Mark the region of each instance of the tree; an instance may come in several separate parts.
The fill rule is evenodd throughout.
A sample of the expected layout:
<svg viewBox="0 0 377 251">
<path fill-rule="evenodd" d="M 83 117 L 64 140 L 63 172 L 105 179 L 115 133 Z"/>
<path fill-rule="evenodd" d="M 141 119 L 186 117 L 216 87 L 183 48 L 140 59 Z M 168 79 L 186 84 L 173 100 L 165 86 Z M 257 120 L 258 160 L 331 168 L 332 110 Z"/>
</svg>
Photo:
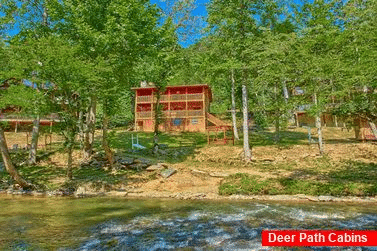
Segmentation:
<svg viewBox="0 0 377 251">
<path fill-rule="evenodd" d="M 155 154 L 158 154 L 158 150 L 159 134 L 160 134 L 159 127 L 163 120 L 162 107 L 160 103 L 160 97 L 171 79 L 172 74 L 172 70 L 177 61 L 177 57 L 180 47 L 177 42 L 176 30 L 170 17 L 168 17 L 163 25 L 159 27 L 158 34 L 162 41 L 149 51 L 149 56 L 140 62 L 138 69 L 138 76 L 142 77 L 145 81 L 153 83 L 155 90 L 154 94 L 155 100 L 153 104 L 154 124 L 153 150 Z"/>
<path fill-rule="evenodd" d="M 338 107 L 337 111 L 339 115 L 355 118 L 356 115 L 364 118 L 371 122 L 377 119 L 377 111 L 376 107 L 377 101 L 377 96 L 374 90 L 377 88 L 376 73 L 375 63 L 377 59 L 377 55 L 376 50 L 377 46 L 377 42 L 376 38 L 377 34 L 377 5 L 376 1 L 365 1 L 353 0 L 347 2 L 344 7 L 342 19 L 344 30 L 341 35 L 337 40 L 340 55 L 342 55 L 342 66 L 339 70 L 339 74 L 342 78 L 342 84 L 338 87 L 337 98 L 342 100 L 342 104 Z"/>
<path fill-rule="evenodd" d="M 0 123 L 0 150 L 3 162 L 7 171 L 12 178 L 17 183 L 23 188 L 31 188 L 34 186 L 28 182 L 19 174 L 17 170 L 13 164 L 9 153 L 7 144 L 2 123 Z M 7 79 L 9 82 L 7 74 L 9 70 L 9 66 L 6 62 L 10 62 L 11 54 L 9 48 L 4 45 L 0 39 L 0 55 L 3 60 L 0 63 L 0 80 L 2 80 L 2 85 Z M 3 95 L 3 90 L 1 90 L 0 95 L 0 110 L 6 106 L 4 102 Z"/>
<path fill-rule="evenodd" d="M 337 39 L 341 33 L 341 27 L 337 23 L 339 19 L 338 13 L 339 13 L 338 6 L 335 1 L 317 1 L 313 3 L 305 3 L 302 8 L 297 14 L 303 27 L 300 39 L 297 39 L 296 50 L 296 64 L 299 82 L 304 89 L 307 97 L 312 99 L 313 105 L 309 111 L 315 118 L 318 135 L 318 145 L 320 154 L 324 154 L 324 149 L 322 135 L 322 127 L 321 116 L 322 112 L 326 110 L 327 104 L 331 102 L 336 78 L 340 64 L 340 59 L 336 43 Z"/>
<path fill-rule="evenodd" d="M 212 34 L 211 38 L 213 42 L 212 53 L 217 54 L 217 58 L 226 59 L 221 62 L 213 62 L 214 64 L 223 68 L 229 75 L 231 80 L 232 90 L 233 90 L 236 83 L 235 76 L 237 74 L 242 85 L 246 87 L 252 75 L 252 68 L 246 60 L 245 57 L 246 41 L 247 39 L 256 35 L 258 31 L 254 17 L 258 3 L 251 1 L 238 0 L 236 1 L 228 2 L 213 0 L 208 7 L 208 18 L 209 28 Z M 234 108 L 235 100 L 234 92 L 232 91 L 231 99 L 232 99 L 232 115 L 233 125 L 236 125 L 235 106 Z M 248 126 L 246 129 L 248 119 L 244 116 L 244 137 L 248 137 Z M 250 150 L 248 144 L 244 146 L 245 158 Z M 234 134 L 237 135 L 236 128 L 234 126 Z M 243 104 L 244 110 L 245 112 L 245 105 L 249 104 Z"/>
<path fill-rule="evenodd" d="M 48 35 L 51 31 L 49 26 L 50 20 L 48 13 L 49 6 L 53 6 L 57 3 L 53 0 L 46 1 L 42 0 L 33 0 L 31 1 L 18 2 L 14 1 L 0 1 L 0 13 L 4 14 L 0 19 L 0 24 L 2 24 L 4 36 L 7 36 L 10 44 L 20 46 L 19 43 L 21 43 L 29 38 L 36 38 Z M 39 114 L 36 108 L 35 113 L 29 113 L 34 119 L 33 123 L 32 136 L 28 160 L 29 164 L 36 164 L 36 156 L 37 152 L 40 126 L 40 116 L 43 114 Z M 25 79 L 30 81 L 31 79 L 38 80 L 37 74 L 32 68 L 29 72 L 22 70 L 18 72 L 22 75 L 12 77 L 17 77 L 20 79 Z M 37 81 L 32 83 L 35 84 L 35 88 L 40 90 L 43 83 Z M 8 37 L 9 32 L 19 29 L 18 33 L 12 37 Z M 27 59 L 21 57 L 17 59 L 25 64 Z M 20 63 L 13 60 L 17 66 L 21 66 Z M 33 107 L 41 107 L 36 102 Z"/>
<path fill-rule="evenodd" d="M 250 162 L 252 157 L 249 144 L 249 139 L 247 131 L 249 130 L 249 126 L 248 125 L 249 121 L 248 104 L 248 98 L 247 89 L 245 85 L 242 85 L 242 90 L 243 110 L 243 135 L 244 135 L 243 139 L 244 147 L 244 157 L 246 162 Z"/>
<path fill-rule="evenodd" d="M 34 58 L 38 60 L 30 60 L 31 67 L 38 73 L 38 78 L 46 82 L 46 93 L 49 98 L 49 103 L 52 108 L 50 111 L 58 113 L 60 121 L 60 131 L 65 139 L 64 145 L 67 152 L 67 178 L 72 179 L 72 155 L 76 142 L 76 137 L 78 133 L 79 114 L 84 111 L 87 106 L 88 99 L 91 95 L 90 91 L 85 86 L 86 83 L 101 81 L 104 80 L 97 75 L 92 73 L 100 73 L 107 69 L 104 67 L 98 67 L 92 63 L 87 61 L 81 54 L 80 48 L 69 43 L 63 38 L 59 36 L 51 36 L 35 39 L 28 39 L 28 46 L 24 48 L 23 54 L 25 58 Z"/>
<path fill-rule="evenodd" d="M 157 20 L 157 9 L 146 1 L 139 1 L 133 0 L 126 3 L 117 1 L 82 1 L 70 0 L 62 3 L 63 8 L 68 14 L 65 19 L 63 31 L 76 43 L 81 47 L 83 55 L 93 62 L 103 60 L 110 70 L 103 73 L 103 82 L 97 83 L 91 86 L 93 103 L 95 99 L 102 104 L 103 115 L 102 122 L 103 135 L 102 140 L 102 144 L 107 156 L 108 161 L 111 166 L 113 161 L 112 152 L 108 142 L 107 131 L 109 124 L 109 120 L 116 112 L 117 104 L 124 89 L 130 90 L 130 84 L 134 78 L 136 63 L 140 61 L 140 58 L 146 56 L 150 47 L 157 44 L 159 40 L 156 30 Z M 91 127 L 88 123 L 87 128 Z"/>
<path fill-rule="evenodd" d="M 2 157 L 2 159 L 5 165 L 5 167 L 10 176 L 14 179 L 14 181 L 18 184 L 23 188 L 31 188 L 34 186 L 28 182 L 20 176 L 20 175 L 14 166 L 11 160 L 11 158 L 9 154 L 7 145 L 4 133 L 4 131 L 1 125 L 0 126 L 0 149 Z"/>
</svg>

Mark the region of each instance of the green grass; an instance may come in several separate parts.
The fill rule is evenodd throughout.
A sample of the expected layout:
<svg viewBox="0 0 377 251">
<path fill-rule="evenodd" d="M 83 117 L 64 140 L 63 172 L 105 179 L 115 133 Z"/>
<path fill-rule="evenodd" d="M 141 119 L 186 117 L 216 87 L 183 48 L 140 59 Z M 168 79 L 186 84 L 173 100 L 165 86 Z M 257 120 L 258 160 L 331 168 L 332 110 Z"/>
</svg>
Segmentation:
<svg viewBox="0 0 377 251">
<path fill-rule="evenodd" d="M 254 146 L 261 146 L 278 145 L 282 147 L 288 147 L 294 145 L 299 145 L 308 144 L 308 137 L 307 133 L 294 131 L 281 131 L 280 134 L 280 138 L 279 142 L 275 142 L 275 132 L 263 131 L 261 132 L 252 132 L 250 136 L 250 144 Z"/>
<path fill-rule="evenodd" d="M 241 194 L 248 195 L 270 195 L 285 194 L 289 195 L 302 194 L 318 196 L 319 195 L 344 196 L 377 196 L 377 183 L 375 182 L 377 178 L 377 164 L 373 163 L 365 163 L 357 161 L 347 161 L 339 163 L 338 165 L 332 168 L 321 165 L 324 163 L 328 165 L 328 159 L 318 164 L 317 168 L 309 169 L 295 169 L 289 176 L 264 179 L 260 176 L 250 175 L 243 173 L 234 174 L 226 178 L 219 187 L 219 193 L 223 195 Z"/>
<path fill-rule="evenodd" d="M 183 132 L 181 133 L 172 134 L 162 133 L 159 136 L 159 144 L 164 144 L 170 147 L 176 147 L 189 146 L 202 147 L 206 145 L 207 141 L 207 135 L 203 133 L 197 133 Z M 110 143 L 112 148 L 119 149 L 131 149 L 132 135 L 133 135 L 135 139 L 138 134 L 139 143 L 147 148 L 153 148 L 153 133 L 135 132 L 113 132 L 110 137 Z"/>
</svg>

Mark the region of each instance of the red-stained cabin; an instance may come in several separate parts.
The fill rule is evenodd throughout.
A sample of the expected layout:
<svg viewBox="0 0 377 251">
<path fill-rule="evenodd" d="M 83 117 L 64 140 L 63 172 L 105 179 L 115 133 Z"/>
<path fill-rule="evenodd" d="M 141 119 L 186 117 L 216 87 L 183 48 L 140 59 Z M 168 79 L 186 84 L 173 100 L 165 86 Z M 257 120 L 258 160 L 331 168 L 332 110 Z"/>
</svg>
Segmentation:
<svg viewBox="0 0 377 251">
<path fill-rule="evenodd" d="M 160 96 L 160 100 L 163 110 L 163 117 L 159 129 L 162 131 L 178 131 L 201 132 L 205 132 L 210 125 L 228 127 L 229 125 L 210 114 L 209 113 L 210 102 L 212 101 L 212 95 L 210 87 L 204 83 L 199 85 L 173 86 L 166 87 L 165 92 Z M 156 88 L 152 86 L 146 86 L 148 87 L 132 88 L 136 92 L 135 109 L 135 131 L 153 132 L 155 124 L 154 115 L 154 107 L 156 103 Z"/>
</svg>

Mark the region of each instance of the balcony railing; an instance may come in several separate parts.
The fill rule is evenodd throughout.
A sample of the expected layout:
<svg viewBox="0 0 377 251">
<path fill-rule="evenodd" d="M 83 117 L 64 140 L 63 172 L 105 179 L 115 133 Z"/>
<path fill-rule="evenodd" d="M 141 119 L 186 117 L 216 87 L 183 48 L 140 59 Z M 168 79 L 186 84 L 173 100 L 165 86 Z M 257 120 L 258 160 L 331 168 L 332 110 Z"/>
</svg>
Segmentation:
<svg viewBox="0 0 377 251">
<path fill-rule="evenodd" d="M 202 100 L 203 98 L 203 93 L 199 93 L 197 94 L 187 94 L 187 100 L 191 100 L 189 101 L 196 100 Z"/>
<path fill-rule="evenodd" d="M 137 96 L 137 100 L 136 98 L 137 103 L 151 103 L 152 101 L 152 96 Z"/>
<path fill-rule="evenodd" d="M 188 112 L 188 117 L 192 117 L 203 116 L 204 114 L 205 113 L 201 110 L 190 110 L 186 111 Z"/>
<path fill-rule="evenodd" d="M 201 110 L 170 110 L 166 111 L 163 111 L 163 117 L 168 118 L 178 118 L 195 117 L 199 117 L 204 116 L 204 112 Z M 150 111 L 146 111 L 144 112 L 137 112 L 136 114 L 136 118 L 139 119 L 153 119 L 154 117 L 154 112 Z"/>
<path fill-rule="evenodd" d="M 160 102 L 177 101 L 199 101 L 203 100 L 204 96 L 204 94 L 202 93 L 198 93 L 196 94 L 181 94 L 161 95 L 160 98 Z M 137 103 L 151 103 L 152 101 L 152 97 L 151 95 L 149 96 L 137 96 L 136 99 Z M 156 102 L 156 96 L 154 96 L 153 101 L 154 102 Z"/>
<path fill-rule="evenodd" d="M 16 114 L 8 113 L 4 113 L 0 114 L 0 120 L 21 120 L 19 121 L 26 120 L 34 120 L 35 118 L 36 117 L 25 115 Z M 40 117 L 40 120 L 59 120 L 59 116 L 56 114 L 52 114 L 42 117 Z"/>
<path fill-rule="evenodd" d="M 153 112 L 151 111 L 147 111 L 143 112 L 137 112 L 136 115 L 137 118 L 145 119 L 146 118 L 152 118 L 153 116 Z"/>
<path fill-rule="evenodd" d="M 169 101 L 169 95 L 161 95 L 160 97 L 160 101 L 163 102 Z"/>
<path fill-rule="evenodd" d="M 174 94 L 170 95 L 170 100 L 173 101 L 182 101 L 186 100 L 186 95 L 184 94 Z"/>
</svg>

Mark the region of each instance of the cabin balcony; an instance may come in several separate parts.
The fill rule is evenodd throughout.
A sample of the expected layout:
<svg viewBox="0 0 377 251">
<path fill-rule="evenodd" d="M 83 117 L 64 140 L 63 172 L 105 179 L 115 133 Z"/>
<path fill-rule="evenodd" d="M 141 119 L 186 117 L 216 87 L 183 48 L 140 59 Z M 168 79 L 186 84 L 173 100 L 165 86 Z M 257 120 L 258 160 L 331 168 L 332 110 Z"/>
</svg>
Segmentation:
<svg viewBox="0 0 377 251">
<path fill-rule="evenodd" d="M 200 117 L 204 116 L 204 111 L 202 110 L 167 110 L 163 111 L 163 117 L 166 118 L 183 118 L 196 117 Z M 140 112 L 136 112 L 136 119 L 154 119 L 154 112 L 150 111 L 144 111 Z"/>
<path fill-rule="evenodd" d="M 8 113 L 4 113 L 0 114 L 0 121 L 32 121 L 35 119 L 34 117 L 20 114 Z M 56 114 L 49 114 L 51 115 L 44 116 L 40 118 L 40 120 L 53 121 L 51 120 L 57 121 L 59 120 L 59 116 Z"/>
<path fill-rule="evenodd" d="M 204 99 L 204 94 L 202 93 L 196 93 L 194 94 L 179 94 L 161 95 L 160 98 L 160 102 L 173 102 L 182 101 L 203 101 Z M 136 98 L 136 102 L 139 103 L 152 103 L 152 96 L 150 95 L 148 96 L 137 96 Z M 155 104 L 156 100 L 156 96 L 153 96 L 153 101 Z"/>
</svg>

